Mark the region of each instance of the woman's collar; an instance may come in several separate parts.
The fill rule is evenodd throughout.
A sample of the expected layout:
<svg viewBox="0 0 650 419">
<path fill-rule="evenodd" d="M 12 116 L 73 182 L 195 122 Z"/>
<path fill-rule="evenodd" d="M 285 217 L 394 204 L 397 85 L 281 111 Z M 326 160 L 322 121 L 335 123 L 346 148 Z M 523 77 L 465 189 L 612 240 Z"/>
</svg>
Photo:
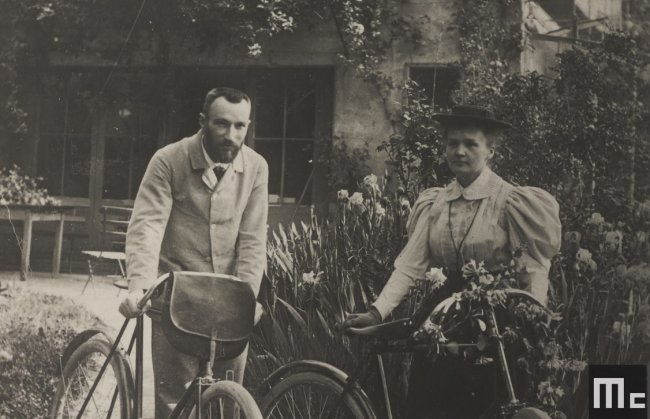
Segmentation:
<svg viewBox="0 0 650 419">
<path fill-rule="evenodd" d="M 463 187 L 456 179 L 444 189 L 446 202 L 452 201 L 462 197 L 466 200 L 474 200 L 486 198 L 496 193 L 500 177 L 495 174 L 489 167 L 485 167 L 477 178 L 467 187 Z"/>
</svg>

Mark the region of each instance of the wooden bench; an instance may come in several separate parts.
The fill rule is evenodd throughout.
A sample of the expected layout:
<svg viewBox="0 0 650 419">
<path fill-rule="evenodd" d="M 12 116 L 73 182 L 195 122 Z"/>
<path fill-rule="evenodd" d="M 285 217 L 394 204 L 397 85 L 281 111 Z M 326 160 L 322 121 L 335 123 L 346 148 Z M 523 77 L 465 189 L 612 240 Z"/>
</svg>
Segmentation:
<svg viewBox="0 0 650 419">
<path fill-rule="evenodd" d="M 126 275 L 125 264 L 126 257 L 124 252 L 125 246 L 126 233 L 131 215 L 132 211 L 130 207 L 103 206 L 99 209 L 102 216 L 102 246 L 101 250 L 85 250 L 81 252 L 89 257 L 88 262 L 89 275 L 81 293 L 84 293 L 89 283 L 94 286 L 94 279 L 95 263 L 106 262 L 114 263 L 119 270 L 117 275 L 109 275 L 109 277 L 116 278 L 114 285 L 121 289 L 128 289 L 128 283 Z"/>
</svg>

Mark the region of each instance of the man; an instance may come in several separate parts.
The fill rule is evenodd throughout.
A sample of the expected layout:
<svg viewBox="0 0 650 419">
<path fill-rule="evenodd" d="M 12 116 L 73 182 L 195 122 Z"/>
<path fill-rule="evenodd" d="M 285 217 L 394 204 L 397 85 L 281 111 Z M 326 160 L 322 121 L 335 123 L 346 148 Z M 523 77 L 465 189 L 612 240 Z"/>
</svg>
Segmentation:
<svg viewBox="0 0 650 419">
<path fill-rule="evenodd" d="M 151 159 L 137 195 L 126 239 L 126 259 L 130 293 L 120 304 L 120 312 L 128 318 L 140 314 L 137 304 L 145 289 L 149 288 L 160 273 L 182 270 L 231 274 L 249 283 L 257 296 L 266 261 L 266 237 L 268 206 L 268 166 L 265 159 L 244 144 L 250 120 L 251 102 L 247 95 L 235 89 L 220 87 L 208 92 L 199 118 L 200 130 L 194 135 L 160 149 Z M 162 332 L 158 302 L 154 301 L 151 311 L 152 323 L 152 350 L 156 397 L 156 417 L 167 417 L 171 411 L 170 405 L 176 403 L 184 392 L 184 386 L 194 378 L 199 368 L 197 359 L 178 352 L 170 345 Z M 242 382 L 247 353 L 246 349 L 238 358 L 215 364 L 215 377 L 225 378 L 225 372 L 232 369 L 236 381 Z"/>
</svg>

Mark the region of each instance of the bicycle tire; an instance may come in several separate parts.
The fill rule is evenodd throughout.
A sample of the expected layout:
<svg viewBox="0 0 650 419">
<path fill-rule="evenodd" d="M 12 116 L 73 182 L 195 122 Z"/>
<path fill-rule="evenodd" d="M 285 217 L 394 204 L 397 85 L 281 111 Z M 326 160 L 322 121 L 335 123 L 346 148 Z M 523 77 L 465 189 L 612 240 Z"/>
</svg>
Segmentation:
<svg viewBox="0 0 650 419">
<path fill-rule="evenodd" d="M 234 381 L 222 380 L 213 384 L 204 391 L 201 398 L 201 411 L 203 419 L 223 419 L 232 417 L 240 419 L 263 419 L 261 412 L 251 394 L 242 386 Z M 221 410 L 223 407 L 221 400 L 228 399 L 238 407 L 239 415 L 224 415 Z M 190 418 L 197 418 L 196 406 L 191 410 Z"/>
<path fill-rule="evenodd" d="M 97 374 L 111 350 L 111 344 L 105 337 L 95 336 L 79 346 L 72 354 L 64 366 L 61 378 L 58 383 L 50 413 L 50 419 L 61 419 L 76 418 L 83 402 Z M 133 402 L 133 383 L 125 368 L 125 361 L 121 353 L 115 352 L 109 366 L 105 371 L 91 401 L 87 406 L 84 412 L 83 418 L 106 418 L 113 403 L 113 409 L 110 417 L 122 419 L 131 419 Z M 84 370 L 85 366 L 91 369 L 85 370 L 92 373 L 90 377 Z"/>
<path fill-rule="evenodd" d="M 260 404 L 264 419 L 282 418 L 287 419 L 307 417 L 312 418 L 335 419 L 368 419 L 363 410 L 351 393 L 344 397 L 341 404 L 340 396 L 344 388 L 341 384 L 323 374 L 308 371 L 290 375 L 271 388 Z M 325 391 L 329 392 L 324 399 L 316 400 L 306 393 L 306 387 L 314 387 L 321 396 Z M 302 387 L 302 401 L 292 395 Z M 337 408 L 333 413 L 330 408 Z M 324 402 L 322 406 L 316 402 Z M 301 416 L 295 416 L 297 411 Z M 339 410 L 342 406 L 345 410 Z"/>
</svg>

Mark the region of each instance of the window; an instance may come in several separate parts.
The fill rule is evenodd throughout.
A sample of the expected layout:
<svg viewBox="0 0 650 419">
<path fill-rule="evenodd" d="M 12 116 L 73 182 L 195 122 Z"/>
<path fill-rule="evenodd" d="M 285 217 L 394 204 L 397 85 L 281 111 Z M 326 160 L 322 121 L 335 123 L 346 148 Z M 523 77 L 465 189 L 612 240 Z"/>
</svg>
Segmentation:
<svg viewBox="0 0 650 419">
<path fill-rule="evenodd" d="M 134 200 L 139 186 L 149 161 L 158 147 L 158 134 L 163 123 L 160 116 L 164 114 L 164 102 L 160 87 L 164 85 L 159 75 L 146 72 L 140 73 L 129 73 L 113 75 L 107 90 L 114 92 L 112 101 L 105 113 L 105 127 L 103 166 L 102 199 Z"/>
<path fill-rule="evenodd" d="M 162 83 L 157 75 L 149 73 L 140 74 L 124 74 L 113 76 L 109 88 L 120 92 L 105 113 L 105 127 L 103 166 L 102 199 L 134 200 L 139 186 L 149 161 L 158 147 L 158 134 L 163 123 L 159 115 L 164 115 L 164 108 L 160 107 L 163 99 L 159 97 Z"/>
<path fill-rule="evenodd" d="M 40 103 L 37 175 L 44 179 L 44 185 L 50 194 L 56 196 L 89 197 L 89 184 L 92 122 L 90 109 L 83 97 L 81 85 L 82 81 L 79 74 L 72 73 L 67 75 L 53 76 L 46 80 L 43 98 Z"/>
<path fill-rule="evenodd" d="M 451 108 L 451 94 L 458 84 L 460 75 L 458 69 L 453 67 L 435 66 L 411 66 L 409 69 L 409 78 L 417 83 L 420 87 L 424 89 L 424 93 L 436 110 Z"/>
<path fill-rule="evenodd" d="M 333 72 L 331 68 L 317 67 L 312 68 L 284 67 L 285 68 L 243 69 L 226 69 L 204 68 L 187 70 L 179 74 L 178 95 L 179 138 L 195 134 L 198 129 L 198 118 L 207 91 L 217 86 L 229 86 L 240 89 L 250 95 L 254 106 L 251 117 L 252 123 L 248 132 L 247 144 L 264 157 L 269 165 L 269 200 L 271 204 L 310 205 L 314 197 L 312 191 L 314 163 L 315 139 L 331 136 L 331 111 Z"/>
<path fill-rule="evenodd" d="M 142 109 L 123 108 L 114 110 L 113 114 L 109 116 L 109 135 L 105 136 L 104 154 L 103 188 L 102 193 L 103 199 L 134 199 L 149 161 L 157 149 L 157 136 L 150 118 L 156 114 Z"/>
<path fill-rule="evenodd" d="M 158 146 L 158 133 L 161 121 L 160 77 L 147 73 L 113 74 L 104 91 L 101 103 L 98 99 L 98 92 L 106 81 L 108 74 L 104 70 L 53 74 L 47 78 L 40 103 L 39 122 L 38 163 L 37 174 L 44 178 L 44 183 L 51 195 L 87 198 L 97 196 L 94 191 L 101 187 L 99 195 L 103 199 L 129 200 L 134 198 L 149 160 Z M 101 165 L 91 172 L 91 161 L 97 161 Z"/>
<path fill-rule="evenodd" d="M 316 72 L 296 69 L 271 71 L 260 76 L 256 84 L 255 134 L 254 143 L 255 150 L 265 157 L 269 165 L 269 198 L 271 204 L 309 204 L 312 198 L 310 184 L 313 177 L 314 143 L 316 137 L 317 107 L 317 90 L 320 79 Z"/>
</svg>

